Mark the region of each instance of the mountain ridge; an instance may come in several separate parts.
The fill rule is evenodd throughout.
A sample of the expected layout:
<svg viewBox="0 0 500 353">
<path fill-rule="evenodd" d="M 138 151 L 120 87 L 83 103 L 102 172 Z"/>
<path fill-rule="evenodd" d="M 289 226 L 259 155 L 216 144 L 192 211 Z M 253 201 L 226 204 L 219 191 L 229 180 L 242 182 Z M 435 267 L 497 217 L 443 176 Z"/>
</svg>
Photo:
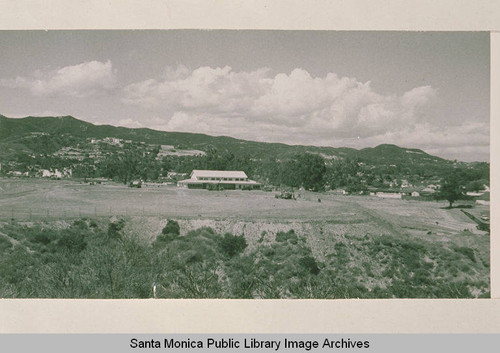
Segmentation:
<svg viewBox="0 0 500 353">
<path fill-rule="evenodd" d="M 113 137 L 136 142 L 143 142 L 151 144 L 166 144 L 184 148 L 206 150 L 210 148 L 215 148 L 219 150 L 230 150 L 236 154 L 246 153 L 260 159 L 271 152 L 278 157 L 291 154 L 308 152 L 321 154 L 328 158 L 357 158 L 361 160 L 376 160 L 380 162 L 391 160 L 395 163 L 405 160 L 423 160 L 443 162 L 450 162 L 443 158 L 431 155 L 419 149 L 402 147 L 391 144 L 383 144 L 373 147 L 368 147 L 357 149 L 350 147 L 313 146 L 309 145 L 294 145 L 276 142 L 262 142 L 240 139 L 228 136 L 216 136 L 200 133 L 161 131 L 148 128 L 132 128 L 109 125 L 97 125 L 68 115 L 56 117 L 52 116 L 39 117 L 29 116 L 22 118 L 9 118 L 0 114 L 0 141 L 18 138 L 34 133 L 42 133 L 62 135 L 67 134 L 81 138 L 96 138 Z"/>
</svg>

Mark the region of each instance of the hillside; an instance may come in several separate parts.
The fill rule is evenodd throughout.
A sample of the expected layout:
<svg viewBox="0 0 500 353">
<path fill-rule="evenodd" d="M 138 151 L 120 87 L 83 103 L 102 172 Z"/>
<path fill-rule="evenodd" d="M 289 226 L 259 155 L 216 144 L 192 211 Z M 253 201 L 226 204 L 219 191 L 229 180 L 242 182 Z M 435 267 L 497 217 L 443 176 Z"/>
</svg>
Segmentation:
<svg viewBox="0 0 500 353">
<path fill-rule="evenodd" d="M 58 117 L 29 117 L 18 119 L 13 119 L 0 115 L 0 144 L 4 152 L 27 151 L 32 150 L 25 141 L 27 137 L 32 138 L 34 133 L 42 133 L 47 134 L 53 138 L 45 137 L 48 143 L 61 143 L 61 147 L 65 147 L 65 143 L 56 139 L 62 136 L 72 136 L 71 143 L 83 139 L 113 137 L 121 139 L 158 145 L 172 145 L 182 149 L 193 149 L 206 151 L 212 147 L 220 151 L 227 150 L 236 155 L 246 154 L 258 159 L 270 156 L 281 158 L 295 154 L 304 152 L 319 154 L 328 159 L 335 159 L 356 158 L 363 162 L 378 165 L 404 163 L 426 164 L 431 163 L 449 164 L 450 162 L 438 157 L 432 156 L 420 150 L 403 148 L 393 145 L 382 145 L 372 148 L 366 148 L 359 150 L 345 147 L 341 148 L 294 145 L 289 145 L 281 143 L 271 143 L 242 140 L 225 136 L 211 136 L 203 134 L 160 131 L 144 128 L 130 128 L 105 125 L 95 125 L 70 116 Z"/>
</svg>

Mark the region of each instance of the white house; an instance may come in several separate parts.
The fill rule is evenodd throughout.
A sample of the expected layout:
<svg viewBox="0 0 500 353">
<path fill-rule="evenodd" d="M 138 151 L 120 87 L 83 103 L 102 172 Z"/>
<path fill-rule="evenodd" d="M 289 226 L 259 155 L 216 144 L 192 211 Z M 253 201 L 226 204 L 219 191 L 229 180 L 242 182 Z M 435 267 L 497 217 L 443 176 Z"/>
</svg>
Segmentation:
<svg viewBox="0 0 500 353">
<path fill-rule="evenodd" d="M 177 185 L 181 187 L 202 189 L 206 189 L 212 187 L 217 187 L 225 189 L 260 189 L 261 184 L 255 181 L 249 179 L 245 172 L 241 171 L 228 171 L 206 170 L 193 170 L 189 179 L 179 181 Z"/>
<path fill-rule="evenodd" d="M 412 191 L 411 193 L 411 197 L 419 197 L 420 195 L 421 194 L 417 191 Z"/>
</svg>

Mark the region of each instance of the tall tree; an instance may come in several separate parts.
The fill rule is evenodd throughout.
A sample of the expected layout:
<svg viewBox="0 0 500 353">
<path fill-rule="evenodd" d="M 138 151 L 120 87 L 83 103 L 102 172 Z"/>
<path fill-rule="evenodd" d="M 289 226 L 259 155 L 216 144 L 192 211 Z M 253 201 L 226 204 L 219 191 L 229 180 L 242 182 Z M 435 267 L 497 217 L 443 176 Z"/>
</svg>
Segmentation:
<svg viewBox="0 0 500 353">
<path fill-rule="evenodd" d="M 439 200 L 447 200 L 449 203 L 449 208 L 452 208 L 454 202 L 462 199 L 466 199 L 465 189 L 463 179 L 460 177 L 461 173 L 456 172 L 454 173 L 450 173 L 443 181 L 439 190 L 435 195 L 435 198 Z"/>
</svg>

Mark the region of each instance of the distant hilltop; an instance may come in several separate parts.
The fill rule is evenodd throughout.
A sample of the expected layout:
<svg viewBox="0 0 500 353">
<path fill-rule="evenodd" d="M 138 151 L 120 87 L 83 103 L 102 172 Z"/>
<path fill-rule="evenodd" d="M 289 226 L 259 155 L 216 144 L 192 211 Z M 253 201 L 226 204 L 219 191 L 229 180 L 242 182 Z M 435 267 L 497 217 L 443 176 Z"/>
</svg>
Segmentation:
<svg viewBox="0 0 500 353">
<path fill-rule="evenodd" d="M 430 155 L 419 149 L 404 148 L 389 144 L 384 144 L 371 148 L 356 149 L 345 147 L 340 148 L 297 145 L 289 145 L 282 143 L 271 143 L 242 140 L 226 136 L 211 136 L 206 134 L 159 131 L 146 128 L 130 128 L 107 125 L 97 125 L 77 119 L 71 116 L 51 117 L 40 117 L 10 118 L 0 115 L 0 144 L 7 148 L 30 148 L 22 141 L 29 135 L 67 135 L 82 139 L 113 139 L 111 138 L 150 144 L 174 146 L 184 150 L 208 151 L 208 149 L 227 150 L 236 155 L 249 155 L 255 158 L 263 158 L 270 156 L 281 158 L 300 153 L 311 153 L 318 154 L 327 160 L 350 158 L 373 164 L 397 165 L 402 163 L 419 164 L 448 164 L 452 162 L 439 157 Z"/>
</svg>

